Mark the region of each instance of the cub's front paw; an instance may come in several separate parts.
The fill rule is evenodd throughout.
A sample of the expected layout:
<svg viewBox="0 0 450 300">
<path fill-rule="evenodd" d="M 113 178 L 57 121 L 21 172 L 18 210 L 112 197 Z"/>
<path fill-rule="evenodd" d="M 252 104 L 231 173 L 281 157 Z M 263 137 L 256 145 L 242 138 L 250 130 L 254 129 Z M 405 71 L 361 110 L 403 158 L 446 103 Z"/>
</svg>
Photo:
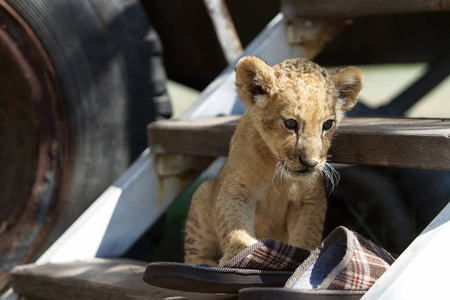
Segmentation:
<svg viewBox="0 0 450 300">
<path fill-rule="evenodd" d="M 236 243 L 232 245 L 229 245 L 224 253 L 223 257 L 220 259 L 219 263 L 219 267 L 222 267 L 237 255 L 243 250 L 257 242 L 259 241 L 255 239 L 256 240 L 252 240 L 245 243 Z"/>
<path fill-rule="evenodd" d="M 227 263 L 233 258 L 234 258 L 235 255 L 225 255 L 220 259 L 219 263 L 219 267 L 222 267 Z M 238 254 L 240 252 L 239 250 Z"/>
</svg>

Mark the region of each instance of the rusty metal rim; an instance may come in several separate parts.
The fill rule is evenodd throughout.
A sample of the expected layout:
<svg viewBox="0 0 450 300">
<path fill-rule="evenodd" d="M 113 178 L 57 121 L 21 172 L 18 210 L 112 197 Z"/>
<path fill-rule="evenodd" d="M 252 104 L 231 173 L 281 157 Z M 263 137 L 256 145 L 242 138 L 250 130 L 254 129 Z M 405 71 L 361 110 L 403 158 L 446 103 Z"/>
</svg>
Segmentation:
<svg viewBox="0 0 450 300">
<path fill-rule="evenodd" d="M 36 125 L 37 138 L 36 163 L 34 182 L 28 199 L 20 214 L 15 219 L 13 223 L 4 225 L 0 235 L 2 242 L 0 249 L 0 261 L 8 260 L 7 269 L 0 269 L 0 291 L 8 283 L 8 270 L 15 265 L 26 262 L 36 249 L 45 232 L 49 227 L 53 208 L 55 207 L 55 195 L 59 192 L 64 175 L 62 171 L 64 169 L 67 145 L 65 138 L 68 132 L 61 103 L 54 69 L 44 49 L 33 31 L 14 9 L 3 0 L 0 0 L 0 9 L 5 18 L 0 29 L 0 45 L 12 60 L 8 62 L 17 66 L 18 71 L 23 75 L 22 80 L 27 83 L 28 92 L 29 97 L 28 101 L 32 106 L 32 110 L 38 121 L 37 124 L 29 124 L 30 127 Z"/>
</svg>

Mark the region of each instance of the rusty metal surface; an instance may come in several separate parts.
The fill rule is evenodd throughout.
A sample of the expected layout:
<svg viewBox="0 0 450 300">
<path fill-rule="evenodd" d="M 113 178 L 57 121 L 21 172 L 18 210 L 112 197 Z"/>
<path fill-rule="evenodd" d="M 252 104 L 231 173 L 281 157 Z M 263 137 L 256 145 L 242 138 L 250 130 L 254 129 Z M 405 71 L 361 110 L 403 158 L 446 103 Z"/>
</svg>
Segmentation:
<svg viewBox="0 0 450 300">
<path fill-rule="evenodd" d="M 57 181 L 61 179 L 61 153 L 64 147 L 61 117 L 61 110 L 58 106 L 58 93 L 53 69 L 42 47 L 33 32 L 14 10 L 5 1 L 0 0 L 0 168 L 2 176 L 0 183 L 0 291 L 7 285 L 9 272 L 15 265 L 26 262 L 38 245 L 41 235 L 45 234 L 45 229 L 49 224 L 49 215 L 54 206 L 53 197 L 57 189 Z"/>
<path fill-rule="evenodd" d="M 291 19 L 287 19 L 285 23 L 287 39 L 291 46 L 296 47 L 300 47 L 307 57 L 312 58 L 319 54 L 327 43 L 331 41 L 345 26 L 349 22 L 343 19 L 316 19 L 295 18 Z"/>
<path fill-rule="evenodd" d="M 228 63 L 233 63 L 243 52 L 243 48 L 238 35 L 235 27 L 230 15 L 228 9 L 224 0 L 203 0 L 207 9 L 209 15 L 213 23 L 215 31 L 223 52 L 226 59 Z"/>
</svg>

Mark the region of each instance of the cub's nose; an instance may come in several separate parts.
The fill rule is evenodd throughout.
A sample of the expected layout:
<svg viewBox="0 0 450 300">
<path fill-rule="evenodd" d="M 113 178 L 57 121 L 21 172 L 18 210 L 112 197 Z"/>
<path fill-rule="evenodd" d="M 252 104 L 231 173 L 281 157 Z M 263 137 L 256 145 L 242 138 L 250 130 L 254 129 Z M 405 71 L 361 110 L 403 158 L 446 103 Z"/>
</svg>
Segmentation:
<svg viewBox="0 0 450 300">
<path fill-rule="evenodd" d="M 301 164 L 307 167 L 311 168 L 317 165 L 318 163 L 319 162 L 313 159 L 303 158 L 300 156 L 298 159 Z"/>
</svg>

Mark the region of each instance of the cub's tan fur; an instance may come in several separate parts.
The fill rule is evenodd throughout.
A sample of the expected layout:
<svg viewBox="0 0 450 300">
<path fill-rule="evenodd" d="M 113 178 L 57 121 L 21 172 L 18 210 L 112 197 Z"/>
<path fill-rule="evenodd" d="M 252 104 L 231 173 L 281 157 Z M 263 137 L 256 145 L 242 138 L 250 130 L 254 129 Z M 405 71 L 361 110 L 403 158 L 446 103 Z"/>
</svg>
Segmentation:
<svg viewBox="0 0 450 300">
<path fill-rule="evenodd" d="M 231 141 L 228 159 L 217 178 L 203 183 L 194 194 L 186 223 L 185 252 L 185 262 L 191 264 L 208 263 L 222 266 L 243 249 L 266 237 L 271 237 L 301 248 L 313 249 L 320 244 L 326 209 L 326 202 L 322 174 L 326 166 L 327 154 L 332 137 L 344 114 L 354 106 L 363 83 L 363 75 L 359 69 L 352 67 L 343 68 L 330 75 L 325 69 L 305 59 L 289 59 L 273 67 L 254 57 L 244 57 L 236 64 L 236 83 L 238 94 L 247 107 Z"/>
</svg>

